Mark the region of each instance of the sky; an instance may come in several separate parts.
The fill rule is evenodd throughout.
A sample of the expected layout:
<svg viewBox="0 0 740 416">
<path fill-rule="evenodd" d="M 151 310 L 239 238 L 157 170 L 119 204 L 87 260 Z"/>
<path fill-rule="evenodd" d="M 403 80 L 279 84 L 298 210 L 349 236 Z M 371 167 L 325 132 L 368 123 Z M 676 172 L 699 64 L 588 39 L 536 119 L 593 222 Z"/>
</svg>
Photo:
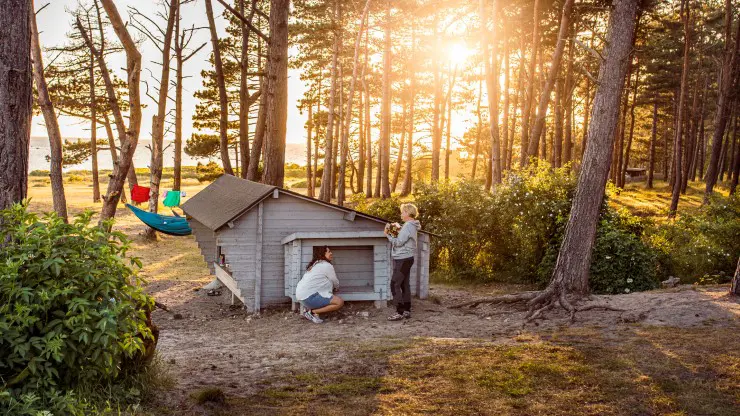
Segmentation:
<svg viewBox="0 0 740 416">
<path fill-rule="evenodd" d="M 78 0 L 36 0 L 37 7 L 50 3 L 37 17 L 42 48 L 64 45 L 66 41 L 66 34 L 72 30 L 72 16 L 68 11 L 76 6 Z M 194 112 L 197 101 L 192 95 L 202 86 L 200 71 L 209 67 L 208 58 L 211 52 L 210 35 L 208 30 L 199 30 L 190 45 L 200 45 L 208 41 L 207 46 L 185 64 L 184 94 L 183 129 L 185 138 L 189 138 L 193 132 L 191 116 Z M 305 143 L 305 115 L 301 115 L 295 106 L 305 90 L 297 70 L 289 70 L 287 143 Z M 59 116 L 60 127 L 63 138 L 90 138 L 89 123 L 71 117 Z M 208 26 L 203 1 L 198 1 L 183 7 L 183 27 L 189 27 L 194 24 L 198 27 Z M 158 66 L 152 63 L 161 61 L 161 53 L 149 42 L 144 42 L 141 48 L 143 66 L 159 76 Z M 156 111 L 155 103 L 144 94 L 142 85 L 142 101 L 147 107 L 143 109 L 141 139 L 151 138 L 151 120 Z M 156 0 L 114 0 L 124 20 L 128 21 L 127 7 L 132 6 L 142 11 L 152 10 Z M 110 58 L 109 67 L 125 80 L 125 57 L 122 53 Z M 43 117 L 39 115 L 33 118 L 32 136 L 47 136 Z M 216 17 L 219 36 L 226 36 L 225 27 L 225 19 Z M 215 16 L 222 16 L 223 7 L 214 0 L 213 4 Z M 148 85 L 155 85 L 148 70 L 143 70 L 142 81 L 150 81 Z M 45 52 L 44 62 L 47 66 L 51 55 Z M 139 35 L 135 30 L 129 29 L 135 37 Z M 104 136 L 105 132 L 102 128 L 98 134 Z M 115 37 L 112 29 L 108 36 Z M 174 133 L 165 138 L 171 140 Z"/>
</svg>

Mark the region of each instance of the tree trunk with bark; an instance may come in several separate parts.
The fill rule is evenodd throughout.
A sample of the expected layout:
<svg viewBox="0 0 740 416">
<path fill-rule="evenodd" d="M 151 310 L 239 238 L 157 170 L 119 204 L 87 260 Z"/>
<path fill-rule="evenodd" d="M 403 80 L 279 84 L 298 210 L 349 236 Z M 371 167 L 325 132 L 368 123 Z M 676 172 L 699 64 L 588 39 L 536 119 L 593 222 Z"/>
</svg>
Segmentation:
<svg viewBox="0 0 740 416">
<path fill-rule="evenodd" d="M 509 168 L 507 162 L 509 158 L 508 154 L 509 146 L 509 118 L 510 84 L 510 60 L 509 39 L 508 36 L 504 41 L 505 45 L 504 52 L 504 88 L 502 130 L 501 163 L 501 169 L 502 173 Z"/>
<path fill-rule="evenodd" d="M 494 0 L 492 5 L 493 37 L 492 58 L 489 54 L 489 35 L 487 25 L 488 20 L 485 10 L 485 1 L 481 0 L 479 4 L 479 11 L 481 22 L 481 37 L 487 92 L 489 112 L 490 133 L 491 147 L 491 164 L 492 168 L 491 177 L 491 183 L 496 184 L 501 183 L 501 170 L 500 137 L 498 117 L 499 91 L 498 67 L 497 63 L 498 49 L 497 19 L 499 6 L 498 0 Z"/>
<path fill-rule="evenodd" d="M 141 68 L 141 55 L 137 48 L 136 43 L 130 35 L 115 5 L 113 0 L 100 0 L 117 36 L 123 45 L 126 55 L 126 65 L 129 101 L 129 126 L 125 128 L 115 92 L 112 84 L 102 55 L 98 54 L 97 58 L 105 83 L 109 102 L 113 111 L 121 145 L 118 164 L 114 166 L 109 182 L 101 214 L 101 223 L 114 217 L 123 190 L 123 186 L 127 176 L 129 176 L 129 182 L 135 181 L 135 173 L 132 168 L 132 161 L 138 142 L 141 124 L 140 76 Z M 89 39 L 87 44 L 92 45 Z"/>
<path fill-rule="evenodd" d="M 152 129 L 152 139 L 150 169 L 150 187 L 149 212 L 158 213 L 160 183 L 162 175 L 163 163 L 163 156 L 165 121 L 167 114 L 167 105 L 169 92 L 170 60 L 170 56 L 175 22 L 177 15 L 177 11 L 179 4 L 179 0 L 170 0 L 168 11 L 168 18 L 162 46 L 162 66 L 160 78 L 157 105 L 157 114 L 153 116 Z M 151 240 L 156 240 L 157 236 L 156 232 L 152 227 L 147 227 L 146 232 L 146 237 Z"/>
<path fill-rule="evenodd" d="M 725 20 L 725 51 L 722 69 L 722 74 L 719 89 L 719 94 L 717 108 L 714 123 L 714 130 L 712 142 L 712 154 L 708 165 L 705 179 L 706 183 L 704 198 L 704 203 L 709 202 L 710 196 L 717 181 L 719 160 L 722 141 L 725 131 L 728 119 L 730 107 L 731 95 L 734 82 L 734 77 L 738 64 L 738 52 L 740 49 L 740 24 L 737 25 L 737 30 L 735 38 L 734 47 L 731 46 L 732 42 L 731 36 L 732 26 L 732 7 L 731 0 L 725 0 L 726 15 Z"/>
<path fill-rule="evenodd" d="M 577 309 L 573 306 L 570 294 L 576 299 L 583 297 L 589 292 L 588 281 L 588 274 L 599 216 L 599 212 L 603 201 L 610 163 L 613 135 L 619 116 L 618 109 L 635 29 L 636 16 L 639 0 L 616 0 L 610 19 L 603 61 L 599 71 L 597 91 L 594 100 L 593 116 L 588 133 L 589 137 L 569 218 L 565 231 L 563 242 L 560 248 L 552 278 L 547 288 L 529 302 L 531 309 L 530 318 L 558 302 L 573 315 Z"/>
<path fill-rule="evenodd" d="M 534 98 L 534 89 L 536 77 L 535 73 L 537 61 L 537 54 L 539 47 L 539 6 L 540 0 L 534 0 L 533 7 L 533 26 L 531 51 L 531 57 L 529 63 L 527 76 L 528 78 L 527 89 L 524 102 L 521 127 L 521 142 L 520 167 L 526 166 L 528 162 L 528 156 L 530 136 L 530 121 Z M 536 152 L 537 147 L 535 147 L 535 156 Z"/>
<path fill-rule="evenodd" d="M 390 0 L 387 0 L 386 11 L 386 18 L 384 36 L 383 67 L 384 67 L 382 84 L 380 141 L 381 155 L 380 184 L 381 182 L 381 197 L 385 199 L 391 196 L 389 177 L 390 163 L 390 141 L 391 119 L 391 82 L 390 78 L 391 66 L 391 7 Z"/>
<path fill-rule="evenodd" d="M 622 165 L 620 175 L 620 187 L 624 188 L 626 180 L 626 176 L 629 165 L 630 154 L 633 141 L 635 124 L 635 109 L 637 101 L 637 95 L 639 84 L 639 79 L 640 67 L 638 62 L 635 74 L 635 78 L 633 83 L 632 100 L 630 107 L 630 127 Z"/>
<path fill-rule="evenodd" d="M 432 157 L 431 180 L 434 184 L 439 181 L 440 173 L 440 152 L 442 136 L 440 122 L 440 110 L 442 98 L 442 89 L 440 77 L 440 66 L 438 54 L 434 53 L 432 58 L 433 64 L 434 101 L 433 106 L 432 144 Z M 435 10 L 433 24 L 435 48 L 438 49 L 439 45 L 438 20 L 438 11 Z"/>
<path fill-rule="evenodd" d="M 653 103 L 653 111 L 651 133 L 649 149 L 649 161 L 647 183 L 648 188 L 653 189 L 653 184 L 655 165 L 655 151 L 657 136 L 658 107 L 658 101 L 657 90 L 654 94 Z"/>
<path fill-rule="evenodd" d="M 412 190 L 412 170 L 413 156 L 412 152 L 413 146 L 413 141 L 415 126 L 415 117 L 416 81 L 416 73 L 412 67 L 410 77 L 409 90 L 410 102 L 408 128 L 408 137 L 406 145 L 407 156 L 406 157 L 406 168 L 405 170 L 404 181 L 401 192 L 401 196 L 406 196 L 410 194 Z M 415 24 L 412 20 L 411 46 L 412 50 L 412 57 L 415 56 L 416 49 L 415 48 L 416 43 L 415 34 Z M 401 152 L 403 149 L 399 149 Z"/>
<path fill-rule="evenodd" d="M 328 202 L 331 200 L 333 181 L 333 165 L 334 133 L 337 81 L 338 83 L 338 59 L 341 36 L 338 28 L 334 35 L 332 56 L 331 79 L 330 93 L 328 107 L 328 119 L 325 134 L 326 134 L 324 151 L 325 155 L 324 160 L 324 167 L 321 184 L 319 199 Z M 339 20 L 340 12 L 340 2 L 335 0 L 334 5 L 334 18 L 335 22 Z"/>
<path fill-rule="evenodd" d="M 683 169 L 682 159 L 683 153 L 682 147 L 684 122 L 684 105 L 688 88 L 688 75 L 690 68 L 690 58 L 689 56 L 691 47 L 690 28 L 690 5 L 688 0 L 682 0 L 683 17 L 684 25 L 684 52 L 683 65 L 680 88 L 680 95 L 678 103 L 678 114 L 676 122 L 677 127 L 674 141 L 675 171 L 675 178 L 673 186 L 671 203 L 669 210 L 669 217 L 674 217 L 677 211 L 680 195 L 682 181 Z"/>
<path fill-rule="evenodd" d="M 573 150 L 573 106 L 574 76 L 573 72 L 574 64 L 574 42 L 578 29 L 571 27 L 571 33 L 569 38 L 568 51 L 568 60 L 566 68 L 565 89 L 564 99 L 565 121 L 564 141 L 563 148 L 562 164 L 565 165 L 571 162 Z"/>
<path fill-rule="evenodd" d="M 31 60 L 31 31 L 29 15 L 33 12 L 31 2 L 24 0 L 4 0 L 0 17 L 0 211 L 26 199 L 27 193 L 27 185 L 32 107 L 32 92 L 33 74 Z"/>
<path fill-rule="evenodd" d="M 528 156 L 536 156 L 540 137 L 544 129 L 548 105 L 552 91 L 554 87 L 560 67 L 568 33 L 570 26 L 570 21 L 574 0 L 565 0 L 563 7 L 562 14 L 556 47 L 553 56 L 546 83 L 541 93 L 538 108 L 537 117 L 534 124 L 528 146 Z"/>
<path fill-rule="evenodd" d="M 479 83 L 479 87 L 477 104 L 476 108 L 477 120 L 477 127 L 475 144 L 474 149 L 474 154 L 471 177 L 474 181 L 476 177 L 477 165 L 480 152 L 480 146 L 482 127 L 482 116 L 481 109 L 482 93 L 483 77 L 481 77 L 481 81 Z"/>
<path fill-rule="evenodd" d="M 349 128 L 351 123 L 354 95 L 358 71 L 360 43 L 362 37 L 364 25 L 368 15 L 370 4 L 370 0 L 366 0 L 354 46 L 353 69 L 345 115 L 344 114 L 341 136 L 341 148 L 338 187 L 338 205 L 343 205 L 345 197 L 345 180 L 347 157 L 349 146 Z"/>
<path fill-rule="evenodd" d="M 214 58 L 214 64 L 216 76 L 216 82 L 219 93 L 219 105 L 220 109 L 219 126 L 220 148 L 220 156 L 225 174 L 235 175 L 230 160 L 228 142 L 228 113 L 229 113 L 227 92 L 226 91 L 220 47 L 213 11 L 211 0 L 205 0 L 206 15 L 208 19 Z"/>
<path fill-rule="evenodd" d="M 31 34 L 33 69 L 33 76 L 36 84 L 38 95 L 38 104 L 44 118 L 50 143 L 50 174 L 54 212 L 67 223 L 68 218 L 62 173 L 63 162 L 62 157 L 62 139 L 56 114 L 50 97 L 44 72 L 44 68 L 33 0 L 32 0 L 29 7 L 30 13 Z"/>
</svg>

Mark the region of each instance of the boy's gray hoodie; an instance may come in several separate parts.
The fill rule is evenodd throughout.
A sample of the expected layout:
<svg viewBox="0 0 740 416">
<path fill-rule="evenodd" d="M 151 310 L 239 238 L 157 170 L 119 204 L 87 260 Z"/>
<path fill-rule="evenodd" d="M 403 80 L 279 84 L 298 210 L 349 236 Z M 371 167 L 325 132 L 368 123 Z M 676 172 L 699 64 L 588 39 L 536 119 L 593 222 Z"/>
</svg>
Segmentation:
<svg viewBox="0 0 740 416">
<path fill-rule="evenodd" d="M 404 223 L 397 236 L 387 235 L 388 240 L 392 243 L 392 259 L 404 259 L 414 257 L 417 246 L 418 231 L 421 227 L 419 220 L 411 220 Z"/>
</svg>

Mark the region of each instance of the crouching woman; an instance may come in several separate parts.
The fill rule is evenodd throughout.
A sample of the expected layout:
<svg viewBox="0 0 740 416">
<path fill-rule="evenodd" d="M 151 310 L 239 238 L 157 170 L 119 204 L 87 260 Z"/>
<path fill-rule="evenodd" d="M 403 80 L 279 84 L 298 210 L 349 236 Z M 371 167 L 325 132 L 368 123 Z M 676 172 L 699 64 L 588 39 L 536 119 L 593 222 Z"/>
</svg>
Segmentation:
<svg viewBox="0 0 740 416">
<path fill-rule="evenodd" d="M 333 255 L 328 246 L 313 246 L 313 258 L 307 267 L 307 271 L 299 282 L 296 287 L 296 297 L 307 310 L 301 315 L 314 323 L 322 323 L 323 321 L 318 314 L 326 313 L 338 310 L 343 306 L 344 302 L 339 296 L 333 295 L 333 291 L 338 288 L 339 282 L 332 264 Z"/>
</svg>

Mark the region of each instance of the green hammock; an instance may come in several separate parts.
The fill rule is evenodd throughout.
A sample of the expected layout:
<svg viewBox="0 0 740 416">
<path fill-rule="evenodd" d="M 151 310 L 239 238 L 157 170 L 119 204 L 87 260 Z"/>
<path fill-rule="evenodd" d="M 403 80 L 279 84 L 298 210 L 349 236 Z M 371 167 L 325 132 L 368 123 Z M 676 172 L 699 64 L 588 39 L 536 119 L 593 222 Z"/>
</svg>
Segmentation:
<svg viewBox="0 0 740 416">
<path fill-rule="evenodd" d="M 186 219 L 187 218 L 176 216 L 167 216 L 143 210 L 126 203 L 126 207 L 130 209 L 143 223 L 156 230 L 165 234 L 176 236 L 186 236 L 191 234 L 192 230 Z"/>
</svg>

